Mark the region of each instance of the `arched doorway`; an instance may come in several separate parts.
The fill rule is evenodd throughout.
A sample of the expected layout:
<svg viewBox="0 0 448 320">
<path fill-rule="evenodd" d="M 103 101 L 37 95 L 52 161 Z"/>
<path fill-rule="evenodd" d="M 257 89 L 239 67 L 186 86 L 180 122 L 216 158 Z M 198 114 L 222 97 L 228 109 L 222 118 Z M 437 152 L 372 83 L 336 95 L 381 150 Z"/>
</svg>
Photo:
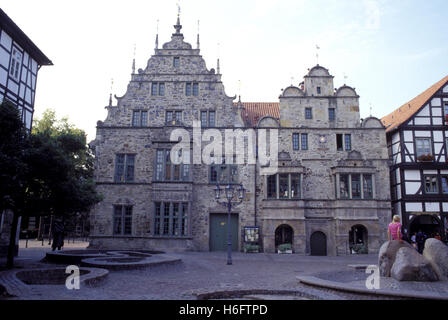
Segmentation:
<svg viewBox="0 0 448 320">
<path fill-rule="evenodd" d="M 275 247 L 277 248 L 279 245 L 284 244 L 291 244 L 291 248 L 293 244 L 293 230 L 291 226 L 285 224 L 278 226 L 275 232 Z"/>
<path fill-rule="evenodd" d="M 326 256 L 327 254 L 327 238 L 326 236 L 323 232 L 317 231 L 311 235 L 310 240 L 310 254 L 313 256 Z"/>
<path fill-rule="evenodd" d="M 438 233 L 441 237 L 443 234 L 443 226 L 442 221 L 438 217 L 434 215 L 425 214 L 423 215 L 417 215 L 411 218 L 409 225 L 408 238 L 409 236 L 409 240 L 413 234 L 419 232 L 420 230 L 429 238 L 434 237 Z"/>
<path fill-rule="evenodd" d="M 350 252 L 352 253 L 356 253 L 367 254 L 368 252 L 368 233 L 367 228 L 362 225 L 354 225 L 349 232 L 349 244 Z"/>
</svg>

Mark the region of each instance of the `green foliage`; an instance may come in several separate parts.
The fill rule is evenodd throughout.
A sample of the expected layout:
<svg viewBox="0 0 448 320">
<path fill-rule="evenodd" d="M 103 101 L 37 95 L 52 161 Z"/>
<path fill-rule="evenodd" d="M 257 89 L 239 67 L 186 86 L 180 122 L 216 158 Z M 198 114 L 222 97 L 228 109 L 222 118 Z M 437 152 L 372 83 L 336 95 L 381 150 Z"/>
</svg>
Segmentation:
<svg viewBox="0 0 448 320">
<path fill-rule="evenodd" d="M 27 146 L 27 134 L 20 117 L 19 111 L 16 106 L 6 101 L 0 104 L 0 212 L 6 209 L 13 209 L 16 203 L 15 195 L 19 193 L 23 188 L 23 180 L 27 169 L 24 160 L 24 151 Z"/>
<path fill-rule="evenodd" d="M 96 193 L 93 175 L 93 156 L 86 143 L 86 134 L 81 130 L 68 123 L 67 118 L 57 120 L 54 111 L 50 110 L 45 112 L 41 120 L 36 121 L 31 135 L 24 133 L 16 106 L 3 104 L 0 111 L 0 140 L 0 199 L 10 199 L 11 209 L 21 215 L 68 215 L 78 212 L 87 211 L 93 205 L 101 201 L 100 195 Z M 16 110 L 15 118 L 12 110 Z M 2 207 L 6 207 L 5 200 Z M 19 128 L 17 120 L 21 123 Z"/>
<path fill-rule="evenodd" d="M 243 249 L 245 253 L 258 253 L 260 251 L 260 247 L 259 245 L 247 244 L 248 243 L 244 244 L 244 248 Z"/>
<path fill-rule="evenodd" d="M 358 254 L 368 254 L 368 249 L 366 245 L 364 244 L 354 244 L 352 247 L 353 251 Z"/>
<path fill-rule="evenodd" d="M 289 243 L 284 243 L 286 244 L 282 244 L 278 245 L 278 250 L 282 252 L 289 250 L 292 250 L 292 245 Z"/>
</svg>

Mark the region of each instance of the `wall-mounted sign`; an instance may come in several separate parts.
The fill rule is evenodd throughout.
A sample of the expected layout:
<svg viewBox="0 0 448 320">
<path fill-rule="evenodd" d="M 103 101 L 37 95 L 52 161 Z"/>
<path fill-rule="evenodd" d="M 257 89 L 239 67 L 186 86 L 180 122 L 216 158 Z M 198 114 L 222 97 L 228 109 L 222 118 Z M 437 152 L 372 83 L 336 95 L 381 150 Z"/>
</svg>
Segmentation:
<svg viewBox="0 0 448 320">
<path fill-rule="evenodd" d="M 258 243 L 260 236 L 260 228 L 258 227 L 244 227 L 244 242 L 249 243 Z"/>
</svg>

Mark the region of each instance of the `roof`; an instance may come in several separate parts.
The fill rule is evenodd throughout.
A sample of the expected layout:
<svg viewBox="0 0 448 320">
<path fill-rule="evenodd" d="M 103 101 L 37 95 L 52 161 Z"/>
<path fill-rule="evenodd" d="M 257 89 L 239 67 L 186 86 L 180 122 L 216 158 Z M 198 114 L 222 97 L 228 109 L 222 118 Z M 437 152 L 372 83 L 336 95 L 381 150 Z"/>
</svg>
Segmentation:
<svg viewBox="0 0 448 320">
<path fill-rule="evenodd" d="M 242 111 L 243 120 L 246 126 L 253 127 L 257 125 L 258 121 L 262 118 L 266 116 L 270 116 L 278 119 L 280 118 L 279 107 L 279 103 L 261 102 L 245 102 L 241 103 L 245 110 Z M 234 106 L 238 106 L 238 103 L 234 103 Z"/>
<path fill-rule="evenodd" d="M 16 42 L 40 65 L 54 65 L 51 61 L 31 40 L 14 22 L 11 18 L 8 17 L 4 11 L 0 7 L 0 28 L 5 30 L 14 40 Z"/>
<path fill-rule="evenodd" d="M 424 106 L 431 98 L 435 93 L 441 89 L 444 85 L 448 83 L 448 75 L 442 79 L 429 88 L 413 99 L 403 105 L 388 115 L 382 118 L 381 121 L 386 128 L 386 133 L 394 130 L 399 126 L 408 120 Z"/>
</svg>

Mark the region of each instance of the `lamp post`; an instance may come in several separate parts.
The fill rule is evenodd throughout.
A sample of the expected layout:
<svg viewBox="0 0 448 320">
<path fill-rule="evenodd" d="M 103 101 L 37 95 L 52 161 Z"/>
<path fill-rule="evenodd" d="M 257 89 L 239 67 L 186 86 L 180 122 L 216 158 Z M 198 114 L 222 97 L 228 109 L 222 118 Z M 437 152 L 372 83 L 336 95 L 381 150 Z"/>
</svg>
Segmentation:
<svg viewBox="0 0 448 320">
<path fill-rule="evenodd" d="M 227 231 L 227 265 L 232 265 L 232 258 L 231 254 L 232 250 L 231 235 L 231 226 L 230 228 L 231 220 L 231 211 L 232 205 L 236 205 L 241 204 L 245 196 L 245 189 L 241 184 L 237 190 L 238 196 L 237 195 L 238 200 L 232 201 L 235 195 L 235 188 L 230 184 L 225 187 L 225 201 L 220 201 L 221 195 L 221 189 L 217 183 L 215 190 L 215 198 L 220 205 L 227 207 L 228 214 Z"/>
</svg>

